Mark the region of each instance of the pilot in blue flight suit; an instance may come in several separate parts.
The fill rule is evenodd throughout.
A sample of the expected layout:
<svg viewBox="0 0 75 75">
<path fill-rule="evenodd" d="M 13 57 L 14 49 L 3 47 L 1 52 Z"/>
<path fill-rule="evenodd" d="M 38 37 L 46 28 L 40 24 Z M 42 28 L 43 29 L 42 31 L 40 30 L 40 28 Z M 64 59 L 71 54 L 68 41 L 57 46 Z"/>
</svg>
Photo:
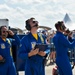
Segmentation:
<svg viewBox="0 0 75 75">
<path fill-rule="evenodd" d="M 67 52 L 68 52 L 68 48 L 72 48 L 75 47 L 75 39 L 72 43 L 70 42 L 69 41 L 64 35 L 63 32 L 65 32 L 66 26 L 65 28 L 64 22 L 60 21 L 59 21 L 55 24 L 55 29 L 56 27 L 57 31 L 54 37 L 53 36 L 53 40 L 56 50 L 56 63 L 58 67 L 60 75 L 74 75 L 72 74 L 72 70 L 71 66 Z"/>
<path fill-rule="evenodd" d="M 27 20 L 26 23 L 26 29 L 30 31 L 31 32 L 27 34 L 29 35 L 25 35 L 25 36 L 21 41 L 21 46 L 19 50 L 19 57 L 22 59 L 26 60 L 25 65 L 25 75 L 45 75 L 45 71 L 44 60 L 45 57 L 50 51 L 48 47 L 45 51 L 39 51 L 39 49 L 38 48 L 34 49 L 35 44 L 39 43 L 40 44 L 44 43 L 45 45 L 45 40 L 42 36 L 42 39 L 40 35 L 39 36 L 37 32 L 38 26 L 38 22 L 34 19 L 36 18 L 31 18 Z"/>
<path fill-rule="evenodd" d="M 12 43 L 11 45 L 12 40 L 10 41 L 11 40 L 7 38 L 8 34 L 12 36 L 15 40 L 18 46 L 20 45 L 20 40 L 17 35 L 16 37 L 16 33 L 15 35 L 11 30 L 7 30 L 9 29 L 5 26 L 1 26 L 0 29 L 0 75 L 16 75 L 16 69 L 14 64 L 12 54 L 11 47 Z"/>
</svg>

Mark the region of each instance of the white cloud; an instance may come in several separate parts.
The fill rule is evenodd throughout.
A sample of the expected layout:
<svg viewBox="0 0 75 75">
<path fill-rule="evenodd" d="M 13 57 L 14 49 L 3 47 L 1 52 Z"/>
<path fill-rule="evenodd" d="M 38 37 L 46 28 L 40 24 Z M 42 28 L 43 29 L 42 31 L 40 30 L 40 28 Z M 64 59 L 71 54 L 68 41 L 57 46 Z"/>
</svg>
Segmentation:
<svg viewBox="0 0 75 75">
<path fill-rule="evenodd" d="M 68 0 L 70 1 L 66 0 L 65 1 L 63 0 L 5 0 L 5 3 L 1 5 L 0 6 L 0 18 L 7 18 L 5 17 L 9 18 L 10 24 L 12 26 L 16 26 L 17 28 L 17 26 L 23 29 L 24 25 L 24 21 L 29 18 L 31 17 L 35 17 L 39 22 L 40 25 L 46 25 L 51 27 L 54 28 L 54 23 L 58 21 L 59 20 L 63 20 L 64 17 L 66 13 L 68 13 L 70 17 L 73 21 L 75 21 L 75 17 L 73 16 L 75 16 L 75 12 L 74 7 L 75 9 L 75 3 L 74 5 L 75 1 L 73 0 Z"/>
<path fill-rule="evenodd" d="M 10 8 L 10 7 L 5 4 L 1 4 L 0 7 L 0 11 L 6 9 L 4 10 L 8 10 L 9 12 Z"/>
<path fill-rule="evenodd" d="M 13 4 L 19 4 L 17 3 L 22 4 L 20 3 L 28 4 L 32 4 L 32 3 L 36 4 L 44 2 L 45 1 L 37 0 L 5 0 L 5 2 Z"/>
<path fill-rule="evenodd" d="M 68 23 L 66 24 L 65 24 L 69 30 L 75 30 L 75 23 Z"/>
</svg>

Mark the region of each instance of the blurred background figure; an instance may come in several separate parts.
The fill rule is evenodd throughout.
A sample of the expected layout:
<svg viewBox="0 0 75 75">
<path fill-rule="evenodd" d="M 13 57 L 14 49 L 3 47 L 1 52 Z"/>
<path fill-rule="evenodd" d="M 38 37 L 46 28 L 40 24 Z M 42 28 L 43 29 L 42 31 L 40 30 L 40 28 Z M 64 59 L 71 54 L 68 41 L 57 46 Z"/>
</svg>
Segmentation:
<svg viewBox="0 0 75 75">
<path fill-rule="evenodd" d="M 47 37 L 47 41 L 49 45 L 50 43 L 50 52 L 49 57 L 50 63 L 49 61 L 48 65 L 53 65 L 55 62 L 56 54 L 55 47 L 53 42 L 53 38 L 55 34 L 56 33 L 52 33 Z"/>
</svg>

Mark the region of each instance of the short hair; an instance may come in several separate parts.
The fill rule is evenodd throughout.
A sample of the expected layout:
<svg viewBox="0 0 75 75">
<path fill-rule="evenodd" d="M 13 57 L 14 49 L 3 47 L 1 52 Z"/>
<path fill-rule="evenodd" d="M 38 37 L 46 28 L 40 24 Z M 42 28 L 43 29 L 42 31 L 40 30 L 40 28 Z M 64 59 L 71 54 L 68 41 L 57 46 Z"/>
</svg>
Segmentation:
<svg viewBox="0 0 75 75">
<path fill-rule="evenodd" d="M 58 31 L 59 27 L 62 31 L 63 30 L 66 28 L 63 21 L 57 21 L 59 22 L 55 23 L 55 27 Z"/>
<path fill-rule="evenodd" d="M 8 27 L 4 25 L 5 26 L 0 26 L 0 36 L 2 33 L 1 31 L 3 27 L 7 27 L 6 28 Z"/>
<path fill-rule="evenodd" d="M 36 18 L 30 17 L 32 18 L 28 19 L 25 21 L 26 25 L 26 27 L 25 25 L 26 29 L 30 31 L 31 29 L 31 27 L 29 23 L 31 19 L 32 20 Z"/>
</svg>

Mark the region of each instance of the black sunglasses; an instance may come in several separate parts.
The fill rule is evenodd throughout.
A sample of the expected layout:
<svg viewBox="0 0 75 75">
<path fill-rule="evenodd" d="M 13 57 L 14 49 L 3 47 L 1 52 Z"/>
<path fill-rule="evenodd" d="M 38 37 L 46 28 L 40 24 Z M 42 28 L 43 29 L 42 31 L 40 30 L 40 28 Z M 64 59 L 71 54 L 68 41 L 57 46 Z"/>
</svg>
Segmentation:
<svg viewBox="0 0 75 75">
<path fill-rule="evenodd" d="M 38 21 L 33 21 L 33 23 L 38 23 Z"/>
<path fill-rule="evenodd" d="M 3 31 L 1 32 L 6 33 L 7 32 L 8 34 L 8 31 Z"/>
</svg>

